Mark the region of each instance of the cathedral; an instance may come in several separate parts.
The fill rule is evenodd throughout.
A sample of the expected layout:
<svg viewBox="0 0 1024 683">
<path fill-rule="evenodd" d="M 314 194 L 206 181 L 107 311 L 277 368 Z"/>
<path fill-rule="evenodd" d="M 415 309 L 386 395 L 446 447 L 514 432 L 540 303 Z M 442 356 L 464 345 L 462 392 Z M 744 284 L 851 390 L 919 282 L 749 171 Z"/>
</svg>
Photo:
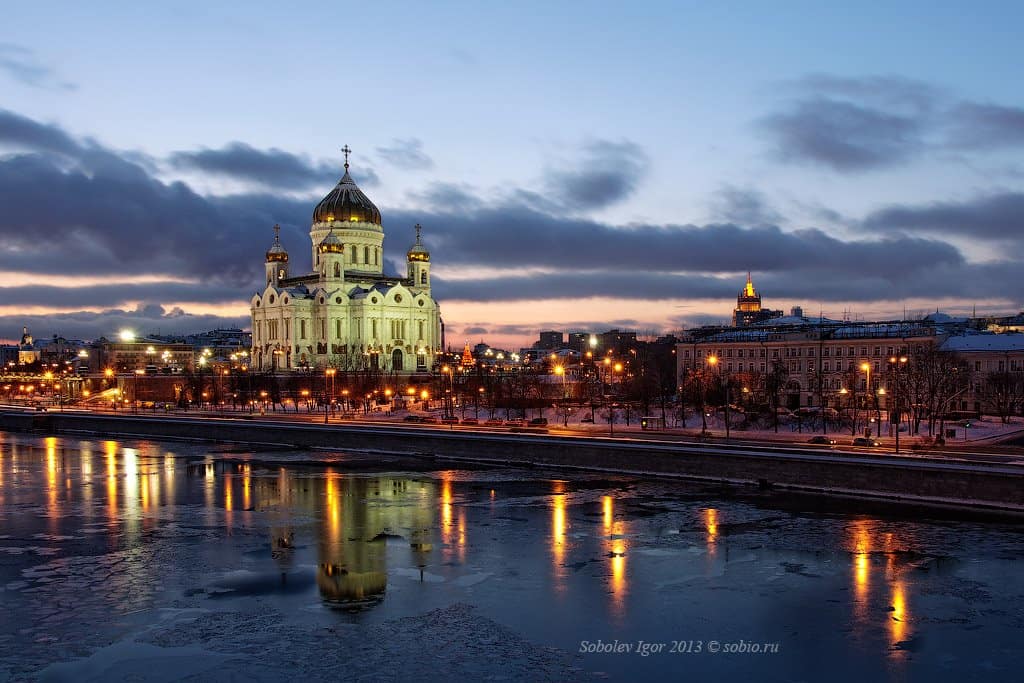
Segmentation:
<svg viewBox="0 0 1024 683">
<path fill-rule="evenodd" d="M 256 370 L 300 369 L 377 370 L 401 373 L 428 372 L 443 348 L 439 305 L 431 296 L 430 254 L 421 242 L 421 227 L 417 224 L 415 242 L 408 251 L 406 277 L 385 276 L 383 269 L 383 229 L 380 211 L 356 185 L 349 173 L 348 150 L 345 146 L 345 173 L 339 182 L 314 209 L 310 231 L 312 272 L 294 275 L 289 254 L 280 240 L 280 226 L 274 226 L 275 238 L 265 257 L 265 287 L 250 300 L 252 336 L 252 365 Z"/>
</svg>

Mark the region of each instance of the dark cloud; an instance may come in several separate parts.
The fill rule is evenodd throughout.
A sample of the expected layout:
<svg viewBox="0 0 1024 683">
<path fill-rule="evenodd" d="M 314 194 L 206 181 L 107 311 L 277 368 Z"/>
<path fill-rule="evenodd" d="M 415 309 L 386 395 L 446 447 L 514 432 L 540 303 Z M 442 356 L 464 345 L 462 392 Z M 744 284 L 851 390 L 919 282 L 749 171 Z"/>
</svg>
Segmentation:
<svg viewBox="0 0 1024 683">
<path fill-rule="evenodd" d="M 714 219 L 731 223 L 748 224 L 771 224 L 780 222 L 783 218 L 768 203 L 762 193 L 750 188 L 742 188 L 726 185 L 718 190 L 713 197 L 711 208 Z"/>
<path fill-rule="evenodd" d="M 112 309 L 99 312 L 82 312 L 36 315 L 0 316 L 0 338 L 15 339 L 20 337 L 23 324 L 33 331 L 37 340 L 55 333 L 70 339 L 94 340 L 102 336 L 110 337 L 120 329 L 129 328 L 142 335 L 153 334 L 183 334 L 228 327 L 245 328 L 249 325 L 248 316 L 232 317 L 187 314 L 179 310 L 166 311 L 158 305 L 148 304 L 133 310 L 125 309 Z"/>
<path fill-rule="evenodd" d="M 33 51 L 25 47 L 10 43 L 0 43 L 0 71 L 6 72 L 12 78 L 25 85 L 40 88 L 62 90 L 74 90 L 78 87 L 73 83 L 61 79 L 55 71 L 38 59 Z"/>
<path fill-rule="evenodd" d="M 964 103 L 952 110 L 948 138 L 950 146 L 963 149 L 991 149 L 996 150 L 1024 145 L 1024 109 L 990 104 Z"/>
<path fill-rule="evenodd" d="M 844 173 L 862 172 L 904 164 L 927 154 L 953 150 L 983 152 L 1024 145 L 1024 109 L 993 104 L 957 100 L 943 90 L 918 81 L 892 77 L 846 78 L 817 74 L 790 83 L 781 91 L 792 95 L 781 110 L 760 119 L 758 123 L 771 136 L 774 155 L 786 162 L 816 164 Z"/>
<path fill-rule="evenodd" d="M 0 109 L 0 143 L 20 149 L 29 149 L 42 152 L 51 152 L 66 155 L 83 155 L 84 151 L 83 146 L 57 126 L 44 124 L 7 110 Z"/>
<path fill-rule="evenodd" d="M 863 224 L 869 229 L 881 232 L 907 231 L 934 234 L 954 235 L 971 238 L 991 240 L 1024 240 L 1024 192 L 1007 192 L 980 197 L 965 201 L 936 202 L 914 206 L 890 206 L 874 212 L 867 216 Z"/>
<path fill-rule="evenodd" d="M 484 335 L 488 334 L 488 329 L 484 327 L 480 326 L 470 326 L 463 329 L 462 334 L 465 335 Z"/>
<path fill-rule="evenodd" d="M 377 147 L 375 152 L 386 161 L 393 166 L 407 170 L 426 170 L 434 167 L 434 162 L 423 150 L 423 142 L 417 138 L 399 139 L 392 139 L 391 145 L 387 147 Z"/>
<path fill-rule="evenodd" d="M 863 171 L 893 165 L 910 159 L 923 149 L 923 122 L 913 116 L 896 114 L 854 103 L 818 98 L 796 102 L 790 109 L 767 117 L 761 122 L 765 129 L 774 136 L 775 154 L 785 162 L 812 162 L 843 172 Z"/>
<path fill-rule="evenodd" d="M 941 241 L 901 236 L 846 242 L 816 229 L 787 232 L 770 225 L 746 227 L 733 224 L 689 225 L 640 225 L 623 228 L 587 219 L 557 217 L 519 206 L 496 206 L 469 213 L 436 214 L 400 211 L 390 212 L 391 221 L 400 224 L 423 223 L 425 241 L 448 265 L 531 266 L 562 270 L 591 270 L 633 272 L 724 272 L 798 270 L 814 263 L 834 269 L 837 278 L 846 273 L 909 273 L 941 263 L 961 263 L 964 259 L 955 247 Z"/>
<path fill-rule="evenodd" d="M 217 149 L 207 149 L 174 152 L 168 159 L 174 168 L 194 170 L 210 175 L 225 177 L 255 184 L 267 189 L 290 190 L 330 187 L 343 173 L 341 163 L 315 163 L 304 157 L 274 148 L 260 150 L 237 140 Z M 369 167 L 360 167 L 359 172 L 359 181 L 362 185 L 373 186 L 379 183 L 376 173 Z"/>
<path fill-rule="evenodd" d="M 183 283 L 170 281 L 136 284 L 97 285 L 86 287 L 62 287 L 43 284 L 34 284 L 30 287 L 0 287 L 0 300 L 5 306 L 20 305 L 49 306 L 66 309 L 75 307 L 90 308 L 113 308 L 137 301 L 164 301 L 214 304 L 218 303 L 235 304 L 246 301 L 256 287 L 247 284 L 235 287 L 221 286 L 214 287 L 201 283 Z"/>
<path fill-rule="evenodd" d="M 1022 263 L 1008 261 L 988 264 L 937 264 L 932 270 L 922 270 L 910 276 L 898 271 L 887 274 L 862 275 L 850 272 L 838 277 L 828 268 L 810 266 L 797 270 L 755 275 L 755 284 L 769 307 L 781 300 L 804 302 L 848 302 L 855 301 L 896 302 L 916 298 L 959 298 L 985 300 L 1009 298 L 1014 305 L 1024 305 L 1024 295 L 1016 285 Z M 499 276 L 476 279 L 445 280 L 435 276 L 434 287 L 442 302 L 460 300 L 499 302 L 559 298 L 611 297 L 647 301 L 659 301 L 701 299 L 735 300 L 743 281 L 743 275 L 728 278 L 697 273 L 639 273 L 568 272 L 526 276 Z M 635 326 L 626 321 L 605 321 L 604 325 Z"/>
<path fill-rule="evenodd" d="M 549 199 L 571 211 L 585 211 L 605 208 L 623 200 L 634 192 L 638 183 L 646 173 L 649 163 L 647 156 L 637 144 L 629 141 L 616 142 L 605 140 L 595 140 L 584 145 L 582 159 L 571 168 L 550 168 L 545 174 L 545 190 L 550 194 Z"/>
</svg>

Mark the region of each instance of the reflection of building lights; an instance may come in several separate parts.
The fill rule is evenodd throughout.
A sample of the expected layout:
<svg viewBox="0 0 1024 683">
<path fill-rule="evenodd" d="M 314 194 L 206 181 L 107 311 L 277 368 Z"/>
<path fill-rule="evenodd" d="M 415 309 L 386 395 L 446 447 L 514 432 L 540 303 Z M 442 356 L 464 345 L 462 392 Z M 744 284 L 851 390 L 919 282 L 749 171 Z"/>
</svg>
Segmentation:
<svg viewBox="0 0 1024 683">
<path fill-rule="evenodd" d="M 907 611 L 904 586 L 901 580 L 893 581 L 892 590 L 891 605 L 892 609 L 889 613 L 889 620 L 892 645 L 905 641 L 907 637 Z"/>
</svg>

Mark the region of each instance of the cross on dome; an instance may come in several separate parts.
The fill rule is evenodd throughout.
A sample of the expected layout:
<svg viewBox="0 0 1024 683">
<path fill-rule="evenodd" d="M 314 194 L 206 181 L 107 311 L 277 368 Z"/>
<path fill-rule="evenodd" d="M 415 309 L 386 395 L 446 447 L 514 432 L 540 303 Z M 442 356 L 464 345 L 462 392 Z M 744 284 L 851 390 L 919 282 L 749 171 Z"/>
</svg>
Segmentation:
<svg viewBox="0 0 1024 683">
<path fill-rule="evenodd" d="M 344 166 L 347 171 L 349 167 L 349 156 L 352 151 L 346 143 L 341 149 L 345 157 L 345 161 Z"/>
</svg>

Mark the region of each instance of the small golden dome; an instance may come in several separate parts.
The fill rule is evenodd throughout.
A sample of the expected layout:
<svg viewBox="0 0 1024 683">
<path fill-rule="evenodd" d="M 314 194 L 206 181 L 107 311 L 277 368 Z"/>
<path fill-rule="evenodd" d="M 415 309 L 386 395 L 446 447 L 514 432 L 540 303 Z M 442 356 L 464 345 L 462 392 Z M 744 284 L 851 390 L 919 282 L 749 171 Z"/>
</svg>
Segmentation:
<svg viewBox="0 0 1024 683">
<path fill-rule="evenodd" d="M 422 227 L 420 224 L 416 224 L 416 243 L 411 247 L 407 253 L 407 257 L 408 261 L 413 261 L 430 262 L 430 253 L 421 242 L 421 233 Z"/>
<path fill-rule="evenodd" d="M 326 237 L 320 243 L 317 248 L 319 253 L 331 253 L 344 254 L 344 244 L 334 233 L 332 229 Z"/>
<path fill-rule="evenodd" d="M 275 235 L 274 242 L 271 247 L 266 253 L 266 262 L 282 262 L 284 263 L 288 262 L 288 253 L 281 244 L 279 236 L 280 230 L 279 224 L 274 226 Z"/>
</svg>

